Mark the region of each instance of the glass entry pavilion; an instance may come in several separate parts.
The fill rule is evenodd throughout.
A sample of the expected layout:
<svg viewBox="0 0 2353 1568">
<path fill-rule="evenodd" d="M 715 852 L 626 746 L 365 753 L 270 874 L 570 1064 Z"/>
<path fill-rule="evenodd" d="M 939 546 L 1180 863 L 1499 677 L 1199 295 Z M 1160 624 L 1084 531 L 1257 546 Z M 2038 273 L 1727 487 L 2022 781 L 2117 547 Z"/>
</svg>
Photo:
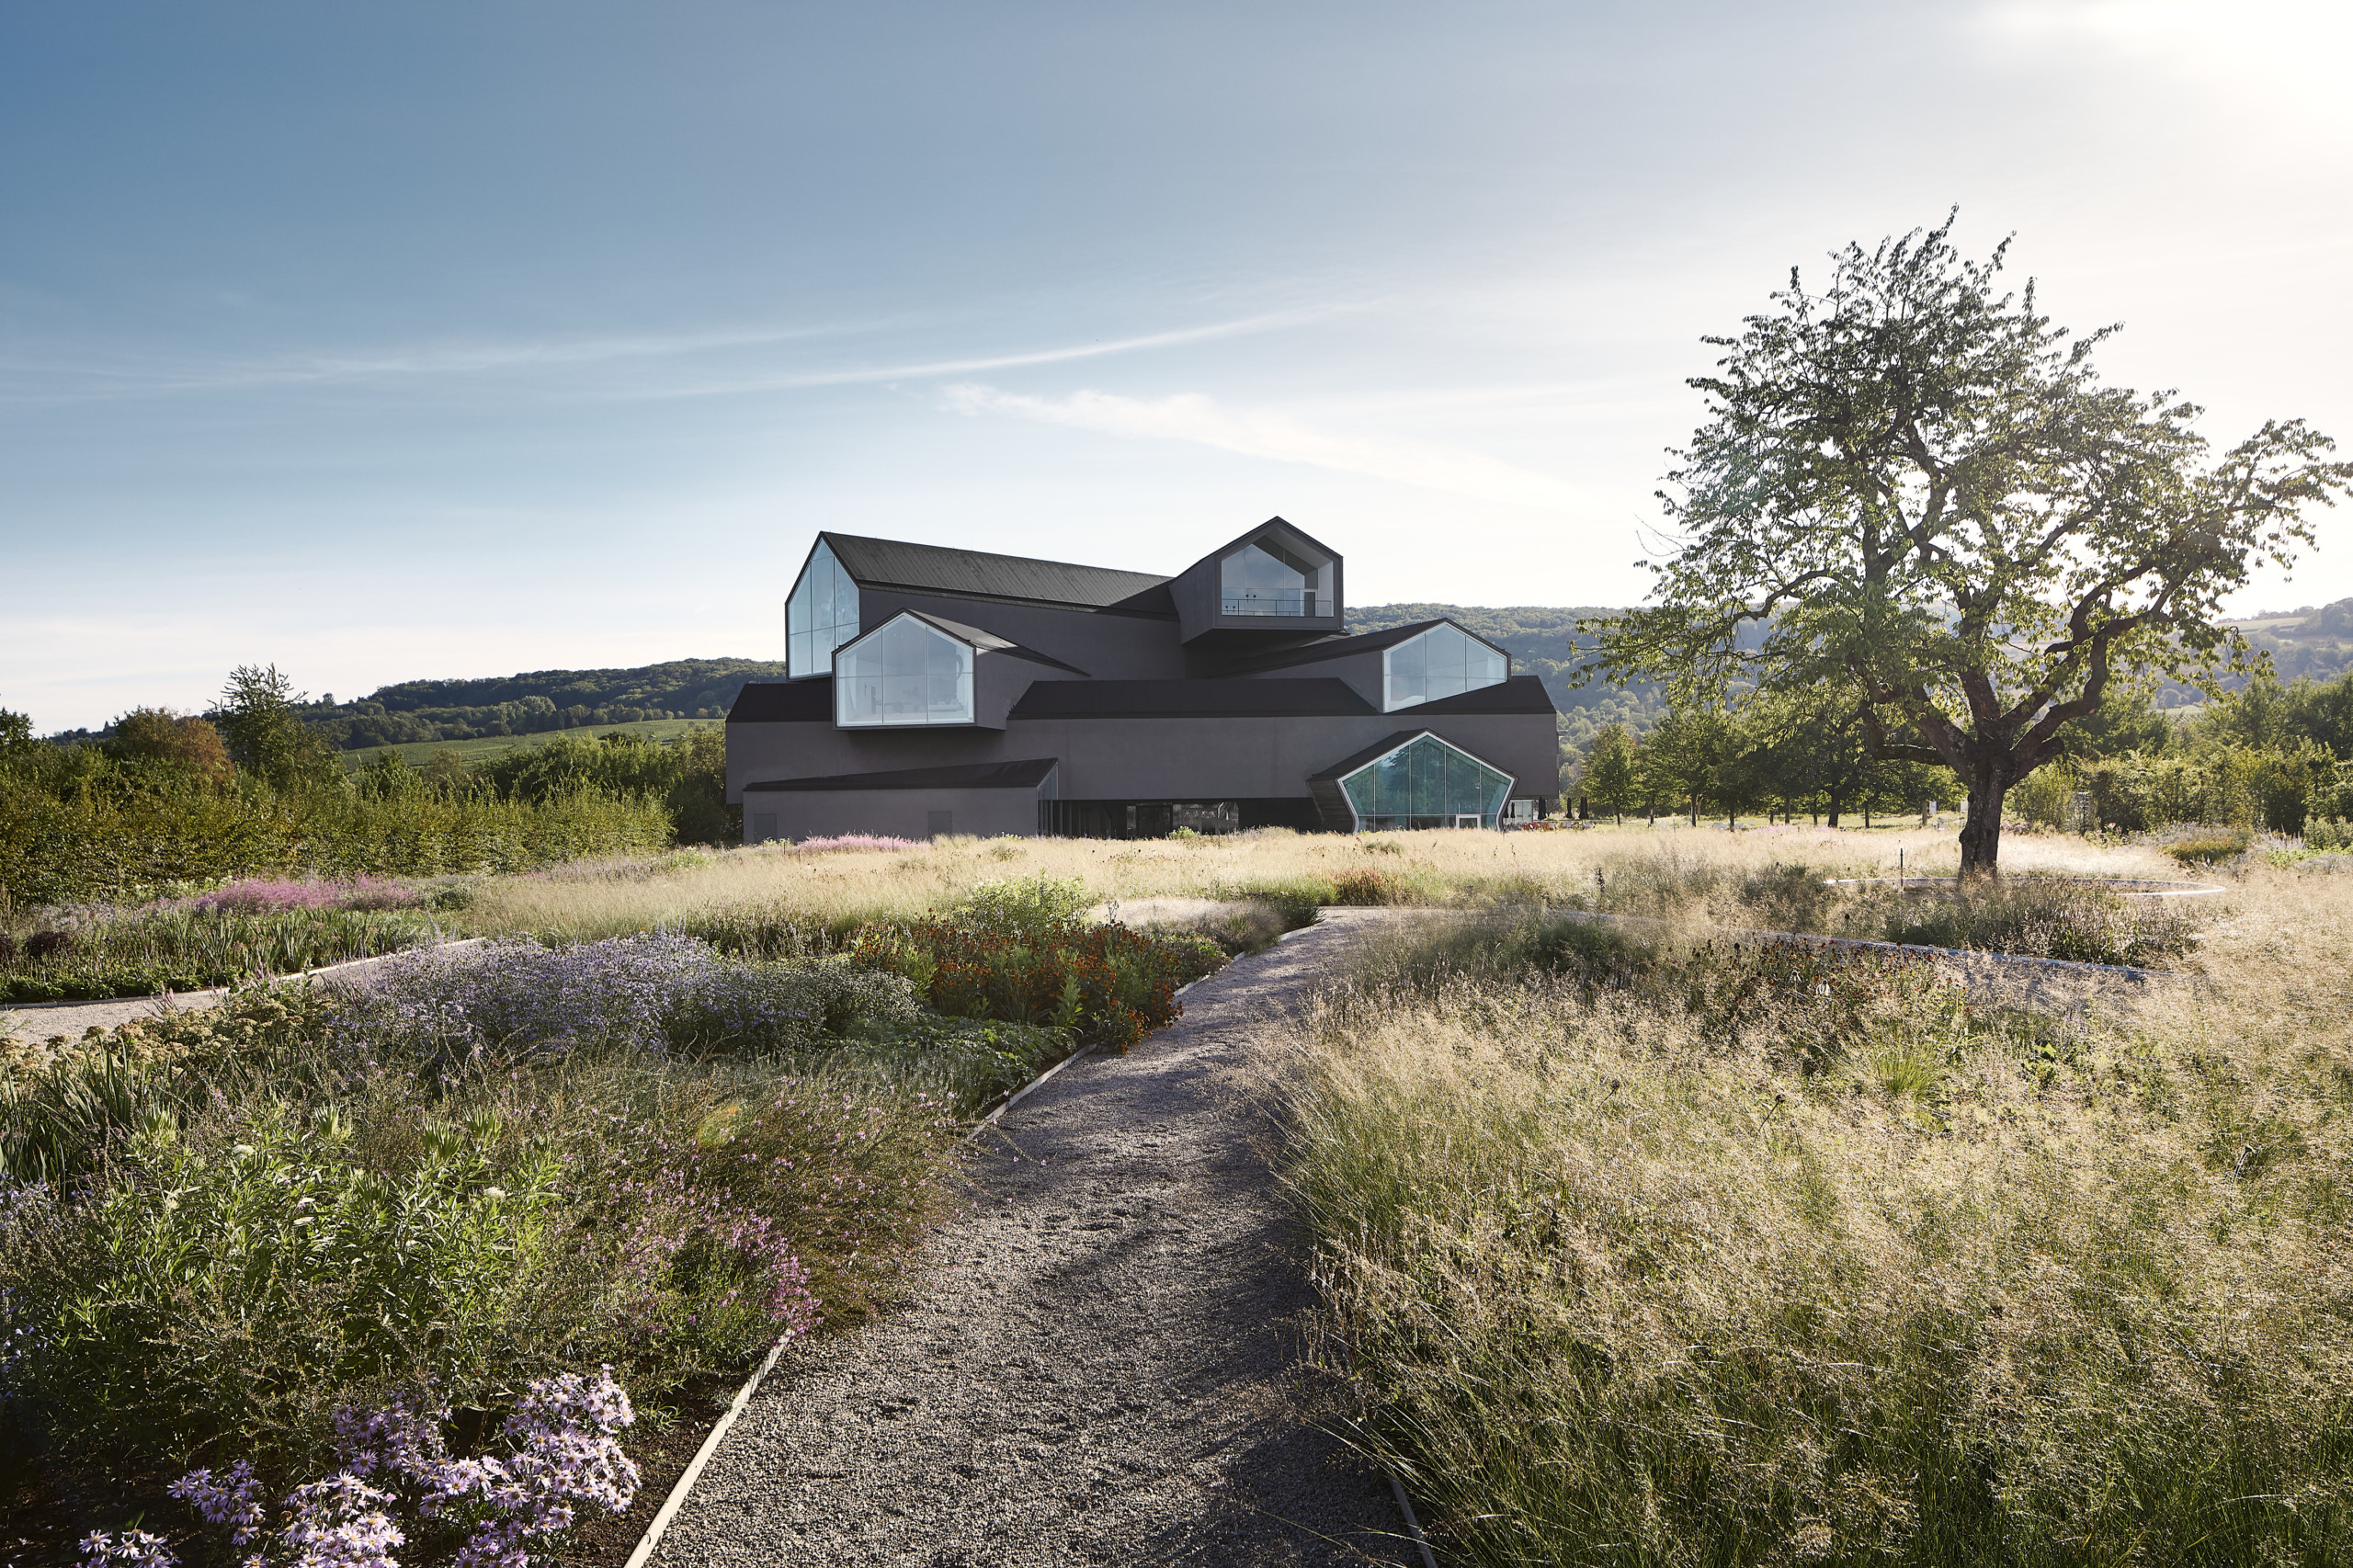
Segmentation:
<svg viewBox="0 0 2353 1568">
<path fill-rule="evenodd" d="M 1539 680 L 1512 673 L 1509 653 L 1445 618 L 1352 634 L 1347 629 L 1343 557 L 1279 517 L 1250 529 L 1170 576 L 825 532 L 817 537 L 786 599 L 787 680 L 746 686 L 728 721 L 729 801 L 744 802 L 747 840 L 870 834 L 914 838 L 948 833 L 1154 837 L 1180 829 L 1212 835 L 1267 826 L 1343 832 L 1384 828 L 1494 828 L 1536 816 L 1560 790 L 1556 714 Z"/>
<path fill-rule="evenodd" d="M 1356 831 L 1500 826 L 1515 779 L 1466 751 L 1427 731 L 1392 736 L 1323 772 L 1314 782 L 1336 787 Z"/>
</svg>

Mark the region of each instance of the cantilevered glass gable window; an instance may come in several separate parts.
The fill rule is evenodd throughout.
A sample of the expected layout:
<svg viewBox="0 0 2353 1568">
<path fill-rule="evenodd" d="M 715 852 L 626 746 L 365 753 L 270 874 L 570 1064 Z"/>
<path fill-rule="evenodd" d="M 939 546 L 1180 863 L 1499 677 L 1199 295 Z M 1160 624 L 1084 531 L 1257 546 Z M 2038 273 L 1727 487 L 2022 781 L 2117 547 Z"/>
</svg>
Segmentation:
<svg viewBox="0 0 2353 1568">
<path fill-rule="evenodd" d="M 1449 624 L 1441 624 L 1383 651 L 1384 710 L 1392 710 L 1504 682 L 1508 674 L 1508 661 L 1503 653 Z"/>
<path fill-rule="evenodd" d="M 974 722 L 974 648 L 904 612 L 872 632 L 846 643 L 834 654 L 836 723 L 840 728 L 966 724 Z"/>
<path fill-rule="evenodd" d="M 1339 782 L 1355 815 L 1357 830 L 1472 826 L 1495 827 L 1513 782 L 1512 778 L 1433 735 L 1425 733 L 1344 776 Z"/>
<path fill-rule="evenodd" d="M 1230 616 L 1310 617 L 1331 612 L 1324 584 L 1325 566 L 1298 554 L 1269 536 L 1244 547 L 1221 561 L 1221 613 Z"/>
<path fill-rule="evenodd" d="M 835 648 L 858 635 L 858 588 L 823 540 L 819 540 L 786 604 L 789 676 L 799 677 L 828 674 Z"/>
</svg>

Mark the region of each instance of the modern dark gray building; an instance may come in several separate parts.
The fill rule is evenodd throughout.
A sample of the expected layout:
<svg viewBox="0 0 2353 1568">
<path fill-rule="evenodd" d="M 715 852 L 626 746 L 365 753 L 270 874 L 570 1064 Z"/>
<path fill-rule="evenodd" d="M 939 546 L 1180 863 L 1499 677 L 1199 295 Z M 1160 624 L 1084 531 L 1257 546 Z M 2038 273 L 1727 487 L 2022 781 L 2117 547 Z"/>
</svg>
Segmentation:
<svg viewBox="0 0 2353 1568">
<path fill-rule="evenodd" d="M 1506 652 L 1444 619 L 1354 637 L 1344 633 L 1344 562 L 1336 553 L 1278 517 L 1213 551 L 1174 577 L 829 533 L 820 533 L 785 608 L 790 679 L 745 686 L 727 721 L 729 801 L 742 802 L 746 842 L 861 833 L 918 838 L 948 833 L 1158 837 L 1181 825 L 1212 834 L 1269 824 L 1344 832 L 1389 827 L 1488 827 L 1532 818 L 1559 788 L 1555 708 L 1535 676 L 1512 675 Z"/>
</svg>

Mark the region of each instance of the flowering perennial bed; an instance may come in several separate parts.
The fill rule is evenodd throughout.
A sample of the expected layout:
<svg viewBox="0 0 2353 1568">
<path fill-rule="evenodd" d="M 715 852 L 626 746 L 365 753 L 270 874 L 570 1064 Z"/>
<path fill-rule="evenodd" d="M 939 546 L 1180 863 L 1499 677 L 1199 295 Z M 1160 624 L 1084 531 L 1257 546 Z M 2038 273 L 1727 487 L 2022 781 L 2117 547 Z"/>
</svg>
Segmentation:
<svg viewBox="0 0 2353 1568">
<path fill-rule="evenodd" d="M 620 1441 L 635 1408 L 660 1421 L 701 1381 L 737 1370 L 773 1340 L 852 1321 L 892 1297 L 915 1242 L 948 1202 L 956 1131 L 1086 1036 L 1122 1043 L 1174 1014 L 1173 986 L 1223 961 L 1212 944 L 1083 924 L 1085 889 L 1042 883 L 986 892 L 949 915 L 866 931 L 844 957 L 761 960 L 662 932 L 556 948 L 522 940 L 399 956 L 358 976 L 233 995 L 221 1010 L 152 1017 L 0 1074 L 0 1390 L 20 1443 L 0 1471 L 62 1453 L 150 1506 L 83 1541 L 85 1558 L 155 1565 L 224 1549 L 259 1568 L 425 1561 L 520 1568 L 591 1508 L 626 1508 L 636 1473 Z M 315 907 L 269 918 L 361 917 Z"/>
</svg>

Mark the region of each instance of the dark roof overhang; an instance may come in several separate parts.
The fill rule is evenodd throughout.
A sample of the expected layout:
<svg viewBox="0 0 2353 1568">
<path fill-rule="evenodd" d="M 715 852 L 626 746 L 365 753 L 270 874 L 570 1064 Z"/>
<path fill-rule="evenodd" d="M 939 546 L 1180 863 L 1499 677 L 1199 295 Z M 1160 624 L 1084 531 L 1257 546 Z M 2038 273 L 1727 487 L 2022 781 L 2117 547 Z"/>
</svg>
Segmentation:
<svg viewBox="0 0 2353 1568">
<path fill-rule="evenodd" d="M 1524 675 L 1509 676 L 1502 683 L 1393 710 L 1398 715 L 1557 714 L 1558 710 L 1538 676 Z"/>
<path fill-rule="evenodd" d="M 833 679 L 831 675 L 787 681 L 745 683 L 726 719 L 726 723 L 764 722 L 833 722 Z"/>
<path fill-rule="evenodd" d="M 1056 757 L 1004 762 L 941 767 L 746 783 L 745 792 L 807 792 L 934 789 L 982 789 L 1034 790 L 1052 774 L 1059 762 Z"/>
<path fill-rule="evenodd" d="M 1378 710 L 1350 687 L 1335 677 L 1287 680 L 1127 680 L 1040 681 L 1033 684 L 1009 711 L 1009 720 L 1145 718 L 1254 718 L 1377 715 Z"/>
</svg>

